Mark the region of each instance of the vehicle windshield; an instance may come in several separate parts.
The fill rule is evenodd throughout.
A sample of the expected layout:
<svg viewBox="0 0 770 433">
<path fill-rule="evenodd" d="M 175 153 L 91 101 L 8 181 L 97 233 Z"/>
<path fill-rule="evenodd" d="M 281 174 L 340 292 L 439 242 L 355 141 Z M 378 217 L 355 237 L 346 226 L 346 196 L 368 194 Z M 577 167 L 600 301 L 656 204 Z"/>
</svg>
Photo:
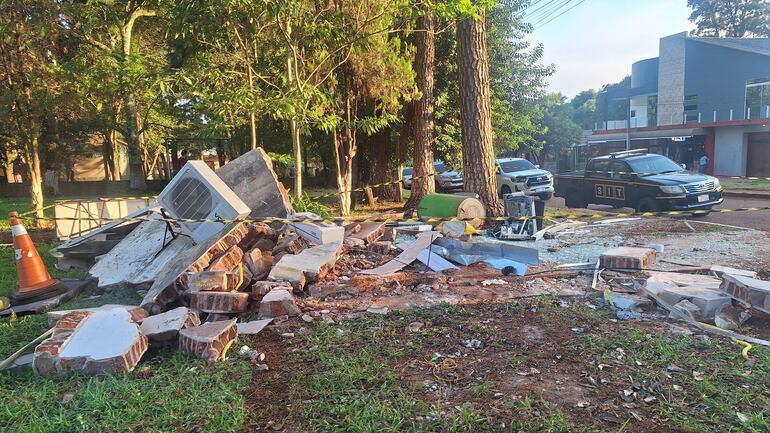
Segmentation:
<svg viewBox="0 0 770 433">
<path fill-rule="evenodd" d="M 531 162 L 521 159 L 523 160 L 516 160 L 501 162 L 499 164 L 503 172 L 506 173 L 516 172 L 534 169 L 536 168 Z"/>
<path fill-rule="evenodd" d="M 628 159 L 626 161 L 630 166 L 633 172 L 637 173 L 638 176 L 644 176 L 680 172 L 684 171 L 681 166 L 664 156 L 658 155 L 648 155 L 643 157 Z"/>
<path fill-rule="evenodd" d="M 403 176 L 411 176 L 413 171 L 414 170 L 410 167 L 408 167 L 403 169 Z"/>
<path fill-rule="evenodd" d="M 451 171 L 451 169 L 447 168 L 444 164 L 443 162 L 436 162 L 438 163 L 434 163 L 434 168 L 436 173 L 442 173 L 446 171 Z"/>
</svg>

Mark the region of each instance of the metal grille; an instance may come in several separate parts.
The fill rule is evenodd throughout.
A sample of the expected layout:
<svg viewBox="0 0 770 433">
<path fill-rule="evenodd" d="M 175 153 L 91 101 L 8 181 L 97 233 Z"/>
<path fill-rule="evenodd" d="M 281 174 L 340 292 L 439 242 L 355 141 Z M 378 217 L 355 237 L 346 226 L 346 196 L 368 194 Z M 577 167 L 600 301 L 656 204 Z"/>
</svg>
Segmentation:
<svg viewBox="0 0 770 433">
<path fill-rule="evenodd" d="M 182 178 L 175 186 L 170 196 L 173 207 L 170 211 L 179 218 L 190 219 L 203 219 L 208 218 L 212 210 L 212 198 L 211 193 L 204 183 L 197 179 L 191 178 Z"/>
<path fill-rule="evenodd" d="M 684 185 L 684 188 L 687 193 L 693 193 L 691 194 L 710 192 L 715 190 L 715 185 L 713 181 L 706 182 L 701 183 Z"/>
<path fill-rule="evenodd" d="M 528 178 L 526 184 L 531 187 L 534 186 L 545 185 L 549 183 L 547 176 L 534 176 L 536 177 L 532 177 Z"/>
</svg>

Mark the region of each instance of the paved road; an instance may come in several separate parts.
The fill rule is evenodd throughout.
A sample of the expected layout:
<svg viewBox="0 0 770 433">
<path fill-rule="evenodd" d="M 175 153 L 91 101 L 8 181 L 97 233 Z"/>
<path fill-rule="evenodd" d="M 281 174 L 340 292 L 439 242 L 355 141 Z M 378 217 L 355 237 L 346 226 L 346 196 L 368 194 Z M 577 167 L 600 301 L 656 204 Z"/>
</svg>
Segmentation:
<svg viewBox="0 0 770 433">
<path fill-rule="evenodd" d="M 751 228 L 770 232 L 770 210 L 762 211 L 740 212 L 722 213 L 713 213 L 698 219 L 705 221 Z M 750 199 L 731 197 L 726 197 L 724 203 L 718 208 L 770 207 L 770 200 L 764 199 Z M 560 198 L 553 198 L 547 202 L 547 206 L 553 208 L 565 208 L 564 200 Z M 590 205 L 588 208 L 607 211 L 617 211 L 608 206 L 596 205 Z M 631 208 L 621 210 L 624 212 L 633 212 Z"/>
</svg>

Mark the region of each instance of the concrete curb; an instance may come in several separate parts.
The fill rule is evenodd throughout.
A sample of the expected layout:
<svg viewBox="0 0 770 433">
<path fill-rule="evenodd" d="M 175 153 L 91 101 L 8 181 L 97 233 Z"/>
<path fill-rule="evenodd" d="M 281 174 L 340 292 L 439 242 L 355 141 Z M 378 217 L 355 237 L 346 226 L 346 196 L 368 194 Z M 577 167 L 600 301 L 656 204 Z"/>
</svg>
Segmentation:
<svg viewBox="0 0 770 433">
<path fill-rule="evenodd" d="M 722 194 L 726 197 L 740 198 L 757 199 L 763 199 L 770 200 L 770 191 L 750 190 L 725 190 Z"/>
</svg>

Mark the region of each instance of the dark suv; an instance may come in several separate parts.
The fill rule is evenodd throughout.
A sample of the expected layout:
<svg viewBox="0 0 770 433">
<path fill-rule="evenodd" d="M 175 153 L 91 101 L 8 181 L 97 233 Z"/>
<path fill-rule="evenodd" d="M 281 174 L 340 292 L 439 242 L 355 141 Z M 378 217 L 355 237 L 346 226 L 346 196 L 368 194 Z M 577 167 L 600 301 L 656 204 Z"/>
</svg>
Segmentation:
<svg viewBox="0 0 770 433">
<path fill-rule="evenodd" d="M 679 165 L 665 156 L 647 153 L 642 149 L 633 151 L 619 152 L 589 160 L 584 171 L 575 171 L 555 176 L 555 195 L 564 198 L 567 206 L 573 208 L 583 208 L 591 204 L 605 204 L 617 207 L 632 207 L 640 212 L 650 212 L 670 210 L 692 210 L 709 209 L 723 202 L 722 188 L 718 179 L 711 176 L 687 172 Z"/>
</svg>

